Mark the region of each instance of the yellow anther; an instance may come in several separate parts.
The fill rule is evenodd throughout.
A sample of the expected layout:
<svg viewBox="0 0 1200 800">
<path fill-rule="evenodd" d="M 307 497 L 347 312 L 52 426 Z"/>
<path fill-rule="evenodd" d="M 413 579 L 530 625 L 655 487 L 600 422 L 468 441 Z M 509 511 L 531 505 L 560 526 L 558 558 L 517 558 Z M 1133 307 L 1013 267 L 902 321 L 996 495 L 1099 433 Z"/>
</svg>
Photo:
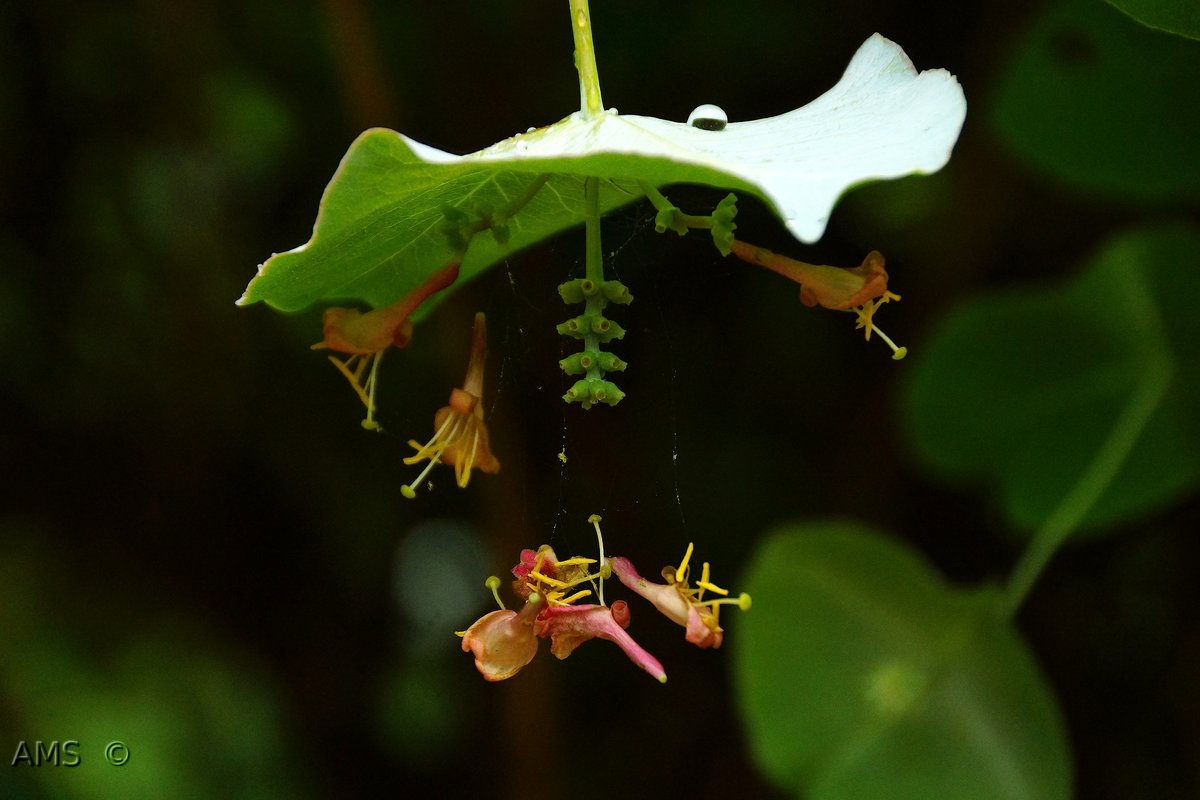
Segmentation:
<svg viewBox="0 0 1200 800">
<path fill-rule="evenodd" d="M 566 566 L 585 565 L 596 563 L 596 559 L 591 559 L 584 557 L 573 557 L 569 559 L 557 562 L 558 567 Z"/>
<path fill-rule="evenodd" d="M 591 594 L 591 590 L 582 590 L 570 596 L 557 601 L 564 605 L 568 605 L 583 597 L 585 597 Z"/>
<path fill-rule="evenodd" d="M 687 571 L 690 558 L 693 552 L 694 543 L 690 542 L 678 567 L 675 571 L 675 580 L 683 584 L 687 579 Z"/>
<path fill-rule="evenodd" d="M 697 582 L 697 586 L 711 592 L 722 595 L 728 595 L 729 590 L 725 589 L 703 580 Z"/>
<path fill-rule="evenodd" d="M 553 586 L 561 588 L 570 588 L 571 584 L 563 581 L 548 577 L 536 569 L 529 573 L 530 577 Z"/>
</svg>

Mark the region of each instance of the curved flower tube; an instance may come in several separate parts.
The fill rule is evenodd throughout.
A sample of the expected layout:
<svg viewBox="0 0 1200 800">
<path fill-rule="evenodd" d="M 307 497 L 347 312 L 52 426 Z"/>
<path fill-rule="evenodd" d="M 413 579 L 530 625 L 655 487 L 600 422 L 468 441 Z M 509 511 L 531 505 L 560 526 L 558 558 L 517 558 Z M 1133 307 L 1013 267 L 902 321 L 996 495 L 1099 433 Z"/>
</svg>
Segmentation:
<svg viewBox="0 0 1200 800">
<path fill-rule="evenodd" d="M 613 572 L 624 585 L 648 600 L 668 618 L 684 627 L 686 640 L 702 648 L 719 648 L 723 641 L 723 630 L 719 624 L 720 605 L 733 604 L 747 611 L 752 599 L 744 592 L 735 598 L 728 597 L 729 591 L 709 582 L 710 565 L 704 561 L 701 577 L 693 588 L 688 584 L 689 564 L 694 545 L 690 542 L 679 567 L 668 566 L 661 572 L 667 581 L 665 585 L 651 582 L 642 577 L 626 557 L 614 557 L 610 559 Z M 719 595 L 716 599 L 704 599 L 705 591 Z"/>
<path fill-rule="evenodd" d="M 415 498 L 415 488 L 421 484 L 436 463 L 444 463 L 454 467 L 458 486 L 464 488 L 468 485 L 472 470 L 477 468 L 486 473 L 494 474 L 500 470 L 500 463 L 491 450 L 482 404 L 484 366 L 487 355 L 486 319 L 483 313 L 477 313 L 474 320 L 471 352 L 467 371 L 462 388 L 453 388 L 448 403 L 435 414 L 433 438 L 423 445 L 413 439 L 408 442 L 417 452 L 403 460 L 409 466 L 428 459 L 429 463 L 413 483 L 402 486 L 402 494 L 409 499 Z"/>
</svg>

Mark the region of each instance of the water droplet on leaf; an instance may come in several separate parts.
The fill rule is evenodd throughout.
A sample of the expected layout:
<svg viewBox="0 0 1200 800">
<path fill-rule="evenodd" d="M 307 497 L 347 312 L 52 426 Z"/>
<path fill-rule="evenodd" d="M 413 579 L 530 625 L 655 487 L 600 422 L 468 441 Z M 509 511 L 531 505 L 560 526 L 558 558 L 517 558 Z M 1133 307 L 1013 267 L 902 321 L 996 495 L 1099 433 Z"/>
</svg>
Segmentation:
<svg viewBox="0 0 1200 800">
<path fill-rule="evenodd" d="M 688 117 L 688 126 L 710 131 L 722 131 L 728 123 L 728 115 L 719 107 L 712 104 L 704 104 L 695 108 Z"/>
</svg>

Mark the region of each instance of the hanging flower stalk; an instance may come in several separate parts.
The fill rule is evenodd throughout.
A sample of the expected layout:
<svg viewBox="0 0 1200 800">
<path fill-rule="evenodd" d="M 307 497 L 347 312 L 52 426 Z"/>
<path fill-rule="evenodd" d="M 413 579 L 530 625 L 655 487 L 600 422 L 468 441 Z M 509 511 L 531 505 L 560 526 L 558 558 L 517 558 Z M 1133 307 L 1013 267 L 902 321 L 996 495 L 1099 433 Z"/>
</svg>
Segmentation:
<svg viewBox="0 0 1200 800">
<path fill-rule="evenodd" d="M 375 399 L 378 367 L 383 355 L 390 347 L 404 348 L 411 342 L 413 331 L 412 314 L 435 293 L 453 284 L 458 277 L 460 265 L 455 261 L 435 272 L 413 291 L 389 305 L 367 312 L 352 308 L 332 307 L 323 313 L 323 341 L 312 345 L 312 349 L 328 349 L 348 356 L 342 360 L 330 355 L 329 360 L 350 383 L 368 411 L 362 423 L 363 429 L 382 430 L 375 419 Z"/>
<path fill-rule="evenodd" d="M 413 439 L 408 442 L 417 452 L 403 460 L 406 465 L 412 465 L 428 459 L 426 467 L 412 483 L 402 486 L 402 494 L 409 499 L 415 498 L 415 491 L 436 464 L 443 463 L 454 467 L 458 487 L 466 488 L 474 468 L 493 475 L 499 471 L 500 463 L 491 450 L 482 402 L 485 361 L 487 356 L 486 316 L 481 312 L 475 315 L 472 336 L 472 343 L 467 372 L 462 386 L 451 391 L 448 405 L 438 410 L 434 419 L 435 435 L 423 445 Z"/>
</svg>

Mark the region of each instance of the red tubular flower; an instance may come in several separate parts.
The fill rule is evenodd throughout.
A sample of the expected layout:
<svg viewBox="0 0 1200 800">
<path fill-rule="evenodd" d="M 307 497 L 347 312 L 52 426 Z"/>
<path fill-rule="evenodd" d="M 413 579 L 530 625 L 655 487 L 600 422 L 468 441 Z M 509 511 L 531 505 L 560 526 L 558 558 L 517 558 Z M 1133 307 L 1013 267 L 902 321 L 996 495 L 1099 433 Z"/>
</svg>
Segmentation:
<svg viewBox="0 0 1200 800">
<path fill-rule="evenodd" d="M 743 261 L 765 267 L 801 285 L 800 302 L 809 307 L 819 305 L 827 309 L 849 311 L 856 314 L 856 329 L 863 329 L 868 341 L 874 331 L 893 350 L 893 360 L 903 359 L 907 352 L 906 348 L 897 346 L 885 333 L 874 325 L 873 317 L 880 307 L 890 301 L 899 301 L 902 297 L 888 290 L 888 276 L 883 255 L 878 251 L 870 251 L 858 267 L 846 268 L 808 264 L 735 239 L 730 246 L 730 251 Z"/>
<path fill-rule="evenodd" d="M 314 345 L 311 349 L 327 349 L 348 355 L 344 360 L 330 355 L 329 360 L 350 383 L 367 409 L 367 416 L 362 423 L 367 430 L 380 430 L 379 424 L 374 419 L 375 404 L 374 399 L 378 366 L 383 353 L 390 347 L 404 348 L 411 340 L 413 328 L 410 317 L 430 296 L 454 283 L 459 273 L 459 263 L 451 263 L 436 272 L 407 295 L 389 305 L 367 312 L 352 308 L 328 308 L 323 315 L 323 341 Z"/>
<path fill-rule="evenodd" d="M 462 388 L 456 388 L 451 391 L 448 405 L 443 407 L 435 414 L 433 438 L 423 445 L 413 439 L 408 442 L 417 452 L 403 461 L 410 466 L 428 458 L 429 463 L 415 481 L 402 487 L 402 494 L 410 499 L 415 497 L 415 488 L 422 483 L 434 465 L 444 463 L 455 468 L 457 484 L 463 488 L 467 487 L 473 469 L 477 468 L 486 473 L 494 474 L 500 470 L 500 463 L 491 451 L 482 403 L 484 368 L 487 356 L 486 320 L 484 314 L 477 313 L 473 324 L 472 347 L 467 371 Z"/>
</svg>

